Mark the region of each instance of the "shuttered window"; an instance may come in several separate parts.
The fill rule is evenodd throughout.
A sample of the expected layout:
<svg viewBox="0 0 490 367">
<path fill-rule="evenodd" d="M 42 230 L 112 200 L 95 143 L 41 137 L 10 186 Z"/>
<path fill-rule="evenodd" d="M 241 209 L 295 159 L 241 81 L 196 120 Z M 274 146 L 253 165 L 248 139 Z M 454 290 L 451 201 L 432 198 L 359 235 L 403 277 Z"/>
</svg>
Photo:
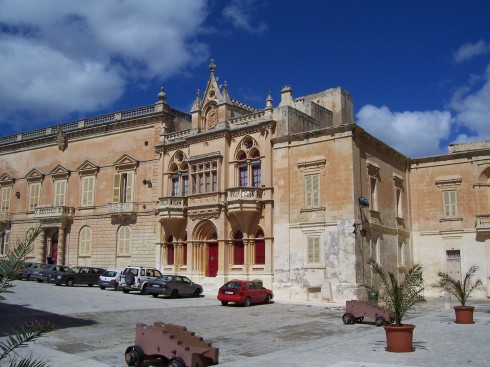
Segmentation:
<svg viewBox="0 0 490 367">
<path fill-rule="evenodd" d="M 447 218 L 455 218 L 457 215 L 456 191 L 444 191 L 443 193 L 444 213 L 444 217 Z"/>
<path fill-rule="evenodd" d="M 1 201 L 0 212 L 4 213 L 8 213 L 10 212 L 11 192 L 11 187 L 2 187 L 1 190 Z"/>
<path fill-rule="evenodd" d="M 307 249 L 307 263 L 310 264 L 315 264 L 320 263 L 320 238 L 318 237 L 308 237 L 307 244 L 308 248 Z"/>
<path fill-rule="evenodd" d="M 55 184 L 54 205 L 55 206 L 65 206 L 66 200 L 66 187 L 67 181 L 65 180 L 55 180 L 54 184 Z"/>
<path fill-rule="evenodd" d="M 113 203 L 120 203 L 133 202 L 133 194 L 134 176 L 134 172 L 125 172 L 123 173 L 116 173 L 114 177 L 113 194 Z"/>
<path fill-rule="evenodd" d="M 79 249 L 80 255 L 85 256 L 90 255 L 91 251 L 91 229 L 88 227 L 83 227 L 80 232 L 80 244 Z"/>
<path fill-rule="evenodd" d="M 309 175 L 305 176 L 305 204 L 306 208 L 315 208 L 319 207 L 320 202 L 319 197 L 320 197 L 319 192 L 319 174 Z"/>
<path fill-rule="evenodd" d="M 41 183 L 30 183 L 29 186 L 29 204 L 28 209 L 29 211 L 33 211 L 36 206 L 39 205 L 40 201 L 40 195 Z"/>
<path fill-rule="evenodd" d="M 93 176 L 86 176 L 82 178 L 82 189 L 81 202 L 81 206 L 93 206 L 94 204 L 94 189 L 95 177 Z"/>
<path fill-rule="evenodd" d="M 129 255 L 130 251 L 131 239 L 131 230 L 129 226 L 122 226 L 119 228 L 118 235 L 118 255 Z"/>
</svg>

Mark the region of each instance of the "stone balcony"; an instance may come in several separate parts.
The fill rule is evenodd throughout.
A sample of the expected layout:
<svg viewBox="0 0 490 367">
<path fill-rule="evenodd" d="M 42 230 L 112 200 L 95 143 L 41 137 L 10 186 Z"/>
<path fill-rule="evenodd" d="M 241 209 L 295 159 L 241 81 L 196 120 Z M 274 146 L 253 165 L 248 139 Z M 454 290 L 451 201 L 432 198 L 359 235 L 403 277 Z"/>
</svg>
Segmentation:
<svg viewBox="0 0 490 367">
<path fill-rule="evenodd" d="M 490 232 L 490 214 L 486 214 L 488 215 L 477 215 L 476 218 L 476 229 L 477 233 L 486 232 Z"/>
<path fill-rule="evenodd" d="M 254 212 L 261 211 L 262 207 L 262 200 L 263 190 L 262 188 L 248 187 L 241 187 L 237 188 L 232 188 L 227 190 L 226 194 L 227 212 L 241 212 L 252 211 Z"/>
<path fill-rule="evenodd" d="M 163 218 L 185 218 L 187 211 L 188 201 L 187 197 L 160 197 L 158 205 L 156 211 L 159 216 Z"/>
<path fill-rule="evenodd" d="M 42 224 L 51 223 L 60 225 L 64 225 L 72 221 L 75 212 L 75 208 L 71 207 L 64 206 L 44 205 L 39 205 L 35 207 L 33 218 L 39 220 Z"/>
<path fill-rule="evenodd" d="M 127 202 L 123 203 L 108 203 L 107 206 L 107 213 L 113 216 L 131 216 L 136 214 L 138 207 L 137 203 L 133 202 Z"/>
</svg>

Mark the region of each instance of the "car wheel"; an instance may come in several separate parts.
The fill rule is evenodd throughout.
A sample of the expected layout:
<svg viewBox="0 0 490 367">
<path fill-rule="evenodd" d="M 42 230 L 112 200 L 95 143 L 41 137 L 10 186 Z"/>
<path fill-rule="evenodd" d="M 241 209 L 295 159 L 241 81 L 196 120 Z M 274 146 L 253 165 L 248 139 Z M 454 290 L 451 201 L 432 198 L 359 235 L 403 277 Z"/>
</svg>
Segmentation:
<svg viewBox="0 0 490 367">
<path fill-rule="evenodd" d="M 249 307 L 251 304 L 251 299 L 248 297 L 247 297 L 244 303 L 245 308 L 246 307 Z"/>
<path fill-rule="evenodd" d="M 61 284 L 59 283 L 55 283 L 56 286 L 61 286 Z"/>
<path fill-rule="evenodd" d="M 197 288 L 194 292 L 194 297 L 199 297 L 201 293 L 201 289 Z"/>
<path fill-rule="evenodd" d="M 89 287 L 93 287 L 93 284 L 88 284 Z"/>
<path fill-rule="evenodd" d="M 142 295 L 146 295 L 148 294 L 147 289 L 147 288 L 148 287 L 146 283 L 142 288 L 140 292 Z"/>
<path fill-rule="evenodd" d="M 154 298 L 157 298 L 158 296 L 158 294 L 154 294 L 156 293 L 152 294 L 153 299 Z"/>
<path fill-rule="evenodd" d="M 379 316 L 377 317 L 376 317 L 375 321 L 375 325 L 378 327 L 380 327 L 386 324 L 386 322 L 384 318 L 385 317 Z"/>
<path fill-rule="evenodd" d="M 26 277 L 26 280 L 29 281 L 31 280 L 30 275 L 29 273 Z"/>
<path fill-rule="evenodd" d="M 173 298 L 174 299 L 178 297 L 178 291 L 174 289 L 171 293 L 170 298 Z"/>
<path fill-rule="evenodd" d="M 98 287 L 102 290 L 105 290 L 106 287 L 102 286 Z"/>
<path fill-rule="evenodd" d="M 134 345 L 127 348 L 125 354 L 125 360 L 128 366 L 142 366 L 142 364 L 144 360 L 144 353 L 143 349 L 139 346 L 138 345 Z"/>
<path fill-rule="evenodd" d="M 266 304 L 270 304 L 271 302 L 271 296 L 268 294 L 266 297 L 266 298 L 264 302 Z"/>
<path fill-rule="evenodd" d="M 66 281 L 66 285 L 69 286 L 73 286 L 74 284 L 74 279 L 69 279 Z"/>
<path fill-rule="evenodd" d="M 123 289 L 123 293 L 129 293 L 130 291 L 131 290 L 125 289 Z"/>
<path fill-rule="evenodd" d="M 345 313 L 342 317 L 343 322 L 347 325 L 356 323 L 355 322 L 355 319 L 353 315 L 354 314 L 349 313 Z"/>
<path fill-rule="evenodd" d="M 130 286 L 134 284 L 135 282 L 135 276 L 131 273 L 129 273 L 125 275 L 125 281 L 128 286 Z"/>
<path fill-rule="evenodd" d="M 41 279 L 36 280 L 40 283 L 43 283 L 45 281 Z"/>
<path fill-rule="evenodd" d="M 221 305 L 226 306 L 228 305 L 228 302 L 226 301 L 221 301 Z"/>
</svg>

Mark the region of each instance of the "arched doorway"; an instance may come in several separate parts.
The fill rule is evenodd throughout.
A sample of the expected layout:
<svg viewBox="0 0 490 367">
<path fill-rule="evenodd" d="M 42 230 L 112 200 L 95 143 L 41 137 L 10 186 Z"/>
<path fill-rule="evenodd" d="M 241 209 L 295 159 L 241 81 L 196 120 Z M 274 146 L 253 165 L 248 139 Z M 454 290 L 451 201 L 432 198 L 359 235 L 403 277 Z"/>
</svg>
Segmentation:
<svg viewBox="0 0 490 367">
<path fill-rule="evenodd" d="M 194 265 L 194 269 L 199 271 L 207 277 L 216 277 L 219 270 L 219 246 L 217 232 L 216 228 L 212 222 L 208 220 L 206 220 L 197 225 L 193 235 L 194 239 L 193 258 L 197 259 Z"/>
</svg>

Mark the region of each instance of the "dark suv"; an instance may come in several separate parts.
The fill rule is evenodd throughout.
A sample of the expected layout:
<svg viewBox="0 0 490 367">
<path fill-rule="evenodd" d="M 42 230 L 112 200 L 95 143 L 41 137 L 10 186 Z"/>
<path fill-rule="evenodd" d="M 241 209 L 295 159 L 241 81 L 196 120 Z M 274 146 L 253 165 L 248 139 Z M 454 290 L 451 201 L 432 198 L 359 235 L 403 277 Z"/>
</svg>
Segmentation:
<svg viewBox="0 0 490 367">
<path fill-rule="evenodd" d="M 148 281 L 156 279 L 162 275 L 160 271 L 156 269 L 152 268 L 136 266 L 129 266 L 123 271 L 122 276 L 120 287 L 124 293 L 128 293 L 132 291 L 138 291 L 142 294 L 147 294 Z"/>
</svg>

